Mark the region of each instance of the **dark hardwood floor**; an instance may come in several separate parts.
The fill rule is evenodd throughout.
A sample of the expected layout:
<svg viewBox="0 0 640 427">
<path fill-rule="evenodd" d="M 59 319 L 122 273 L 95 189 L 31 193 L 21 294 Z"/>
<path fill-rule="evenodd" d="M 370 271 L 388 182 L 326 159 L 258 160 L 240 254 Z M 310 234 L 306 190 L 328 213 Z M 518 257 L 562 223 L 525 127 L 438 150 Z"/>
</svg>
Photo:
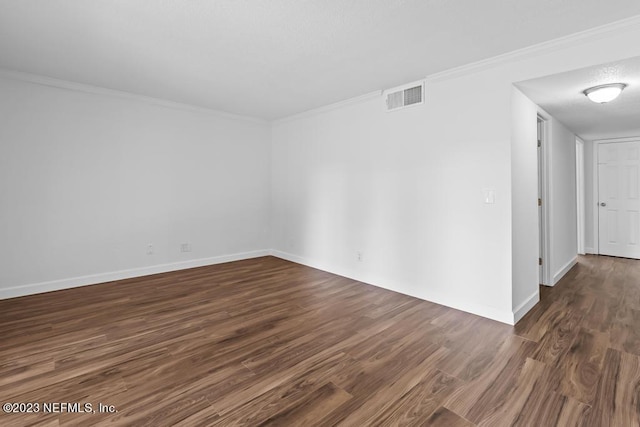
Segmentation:
<svg viewBox="0 0 640 427">
<path fill-rule="evenodd" d="M 0 301 L 0 402 L 39 403 L 40 414 L 0 414 L 0 426 L 117 425 L 183 426 L 280 425 L 303 426 L 320 425 L 377 426 L 400 425 L 479 426 L 639 426 L 640 413 L 640 261 L 586 255 L 555 288 L 542 288 L 542 300 L 516 328 L 271 257 L 256 259 Z M 90 403 L 95 413 L 44 412 L 43 403 Z M 99 412 L 98 404 L 113 405 L 117 413 Z"/>
</svg>

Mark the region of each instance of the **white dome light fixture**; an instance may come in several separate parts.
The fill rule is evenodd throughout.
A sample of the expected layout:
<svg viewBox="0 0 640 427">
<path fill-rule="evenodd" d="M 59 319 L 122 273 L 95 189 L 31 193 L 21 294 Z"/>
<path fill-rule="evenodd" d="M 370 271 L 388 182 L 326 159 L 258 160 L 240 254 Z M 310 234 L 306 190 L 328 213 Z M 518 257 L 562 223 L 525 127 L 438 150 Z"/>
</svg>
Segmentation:
<svg viewBox="0 0 640 427">
<path fill-rule="evenodd" d="M 622 83 L 615 83 L 609 84 L 601 85 L 589 88 L 582 92 L 592 101 L 596 103 L 607 103 L 617 98 L 623 90 L 627 85 Z"/>
</svg>

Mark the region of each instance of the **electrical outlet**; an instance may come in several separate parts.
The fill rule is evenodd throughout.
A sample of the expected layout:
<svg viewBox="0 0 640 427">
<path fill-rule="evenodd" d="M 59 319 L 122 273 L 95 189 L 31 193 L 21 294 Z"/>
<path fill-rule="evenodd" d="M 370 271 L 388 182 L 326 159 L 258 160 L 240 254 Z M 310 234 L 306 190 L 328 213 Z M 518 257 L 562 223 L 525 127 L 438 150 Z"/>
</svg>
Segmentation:
<svg viewBox="0 0 640 427">
<path fill-rule="evenodd" d="M 180 247 L 180 251 L 183 252 L 191 252 L 191 247 L 190 243 L 182 243 Z"/>
<path fill-rule="evenodd" d="M 153 244 L 148 244 L 147 247 L 147 255 L 152 255 L 154 252 Z"/>
<path fill-rule="evenodd" d="M 357 261 L 360 262 L 364 261 L 363 260 L 363 253 L 359 251 L 357 252 L 356 253 Z"/>
</svg>

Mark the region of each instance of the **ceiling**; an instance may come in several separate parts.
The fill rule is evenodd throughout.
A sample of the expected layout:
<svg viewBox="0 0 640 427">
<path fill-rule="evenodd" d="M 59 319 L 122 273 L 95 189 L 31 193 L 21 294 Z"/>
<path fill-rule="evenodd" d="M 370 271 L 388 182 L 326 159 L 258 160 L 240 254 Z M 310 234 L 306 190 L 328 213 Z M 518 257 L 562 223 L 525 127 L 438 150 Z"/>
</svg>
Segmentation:
<svg viewBox="0 0 640 427">
<path fill-rule="evenodd" d="M 521 82 L 516 84 L 529 98 L 585 140 L 591 140 L 635 136 L 640 136 L 640 57 L 614 62 Z M 624 83 L 628 85 L 617 99 L 607 104 L 595 104 L 582 93 L 587 88 L 608 83 Z"/>
<path fill-rule="evenodd" d="M 640 14 L 640 3 L 636 0 L 391 0 L 142 0 L 1 0 L 0 5 L 0 68 L 31 73 L 265 119 L 276 119 L 360 95 L 413 81 L 437 72 Z"/>
</svg>

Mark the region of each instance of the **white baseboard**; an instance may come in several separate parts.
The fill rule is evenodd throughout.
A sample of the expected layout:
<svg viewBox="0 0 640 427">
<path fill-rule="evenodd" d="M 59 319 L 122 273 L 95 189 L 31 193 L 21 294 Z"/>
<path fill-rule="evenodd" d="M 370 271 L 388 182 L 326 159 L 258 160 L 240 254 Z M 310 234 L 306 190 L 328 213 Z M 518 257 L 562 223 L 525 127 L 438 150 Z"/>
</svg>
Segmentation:
<svg viewBox="0 0 640 427">
<path fill-rule="evenodd" d="M 381 284 L 378 280 L 369 278 L 358 277 L 357 272 L 349 271 L 338 271 L 330 266 L 296 255 L 277 250 L 271 250 L 270 254 L 276 257 L 345 277 L 395 292 L 402 293 L 417 298 L 490 319 L 503 323 L 514 325 L 514 313 L 507 311 L 503 311 L 496 308 L 477 304 L 467 301 L 461 301 L 457 298 L 432 292 L 428 292 L 423 295 L 409 294 Z"/>
<path fill-rule="evenodd" d="M 588 254 L 597 254 L 597 253 L 594 248 L 590 247 L 585 247 L 585 253 Z"/>
<path fill-rule="evenodd" d="M 514 324 L 524 317 L 524 315 L 530 311 L 540 300 L 539 290 L 537 290 L 531 295 L 522 303 L 514 310 L 513 314 L 514 320 Z"/>
<path fill-rule="evenodd" d="M 38 283 L 3 289 L 0 289 L 0 299 L 5 299 L 71 288 L 168 272 L 247 259 L 270 255 L 299 264 L 325 271 L 395 292 L 400 292 L 383 284 L 376 279 L 359 277 L 358 272 L 350 271 L 338 271 L 330 266 L 296 255 L 276 250 L 258 250 L 247 252 L 199 259 L 104 273 Z M 506 312 L 490 306 L 480 305 L 467 301 L 461 301 L 457 298 L 432 292 L 428 292 L 423 295 L 404 293 L 410 296 L 511 325 L 516 322 L 538 302 L 540 296 L 536 293 L 532 295 L 513 312 Z M 578 261 L 575 259 L 556 275 L 562 277 Z"/>
<path fill-rule="evenodd" d="M 570 269 L 577 264 L 577 257 L 575 257 L 571 260 L 558 271 L 553 277 L 552 287 L 553 286 L 555 286 Z"/>
<path fill-rule="evenodd" d="M 253 251 L 198 259 L 151 266 L 104 273 L 38 283 L 19 286 L 10 288 L 0 289 L 0 299 L 5 299 L 34 294 L 59 290 L 114 281 L 161 273 L 211 265 L 265 256 L 270 255 L 268 250 Z"/>
</svg>

